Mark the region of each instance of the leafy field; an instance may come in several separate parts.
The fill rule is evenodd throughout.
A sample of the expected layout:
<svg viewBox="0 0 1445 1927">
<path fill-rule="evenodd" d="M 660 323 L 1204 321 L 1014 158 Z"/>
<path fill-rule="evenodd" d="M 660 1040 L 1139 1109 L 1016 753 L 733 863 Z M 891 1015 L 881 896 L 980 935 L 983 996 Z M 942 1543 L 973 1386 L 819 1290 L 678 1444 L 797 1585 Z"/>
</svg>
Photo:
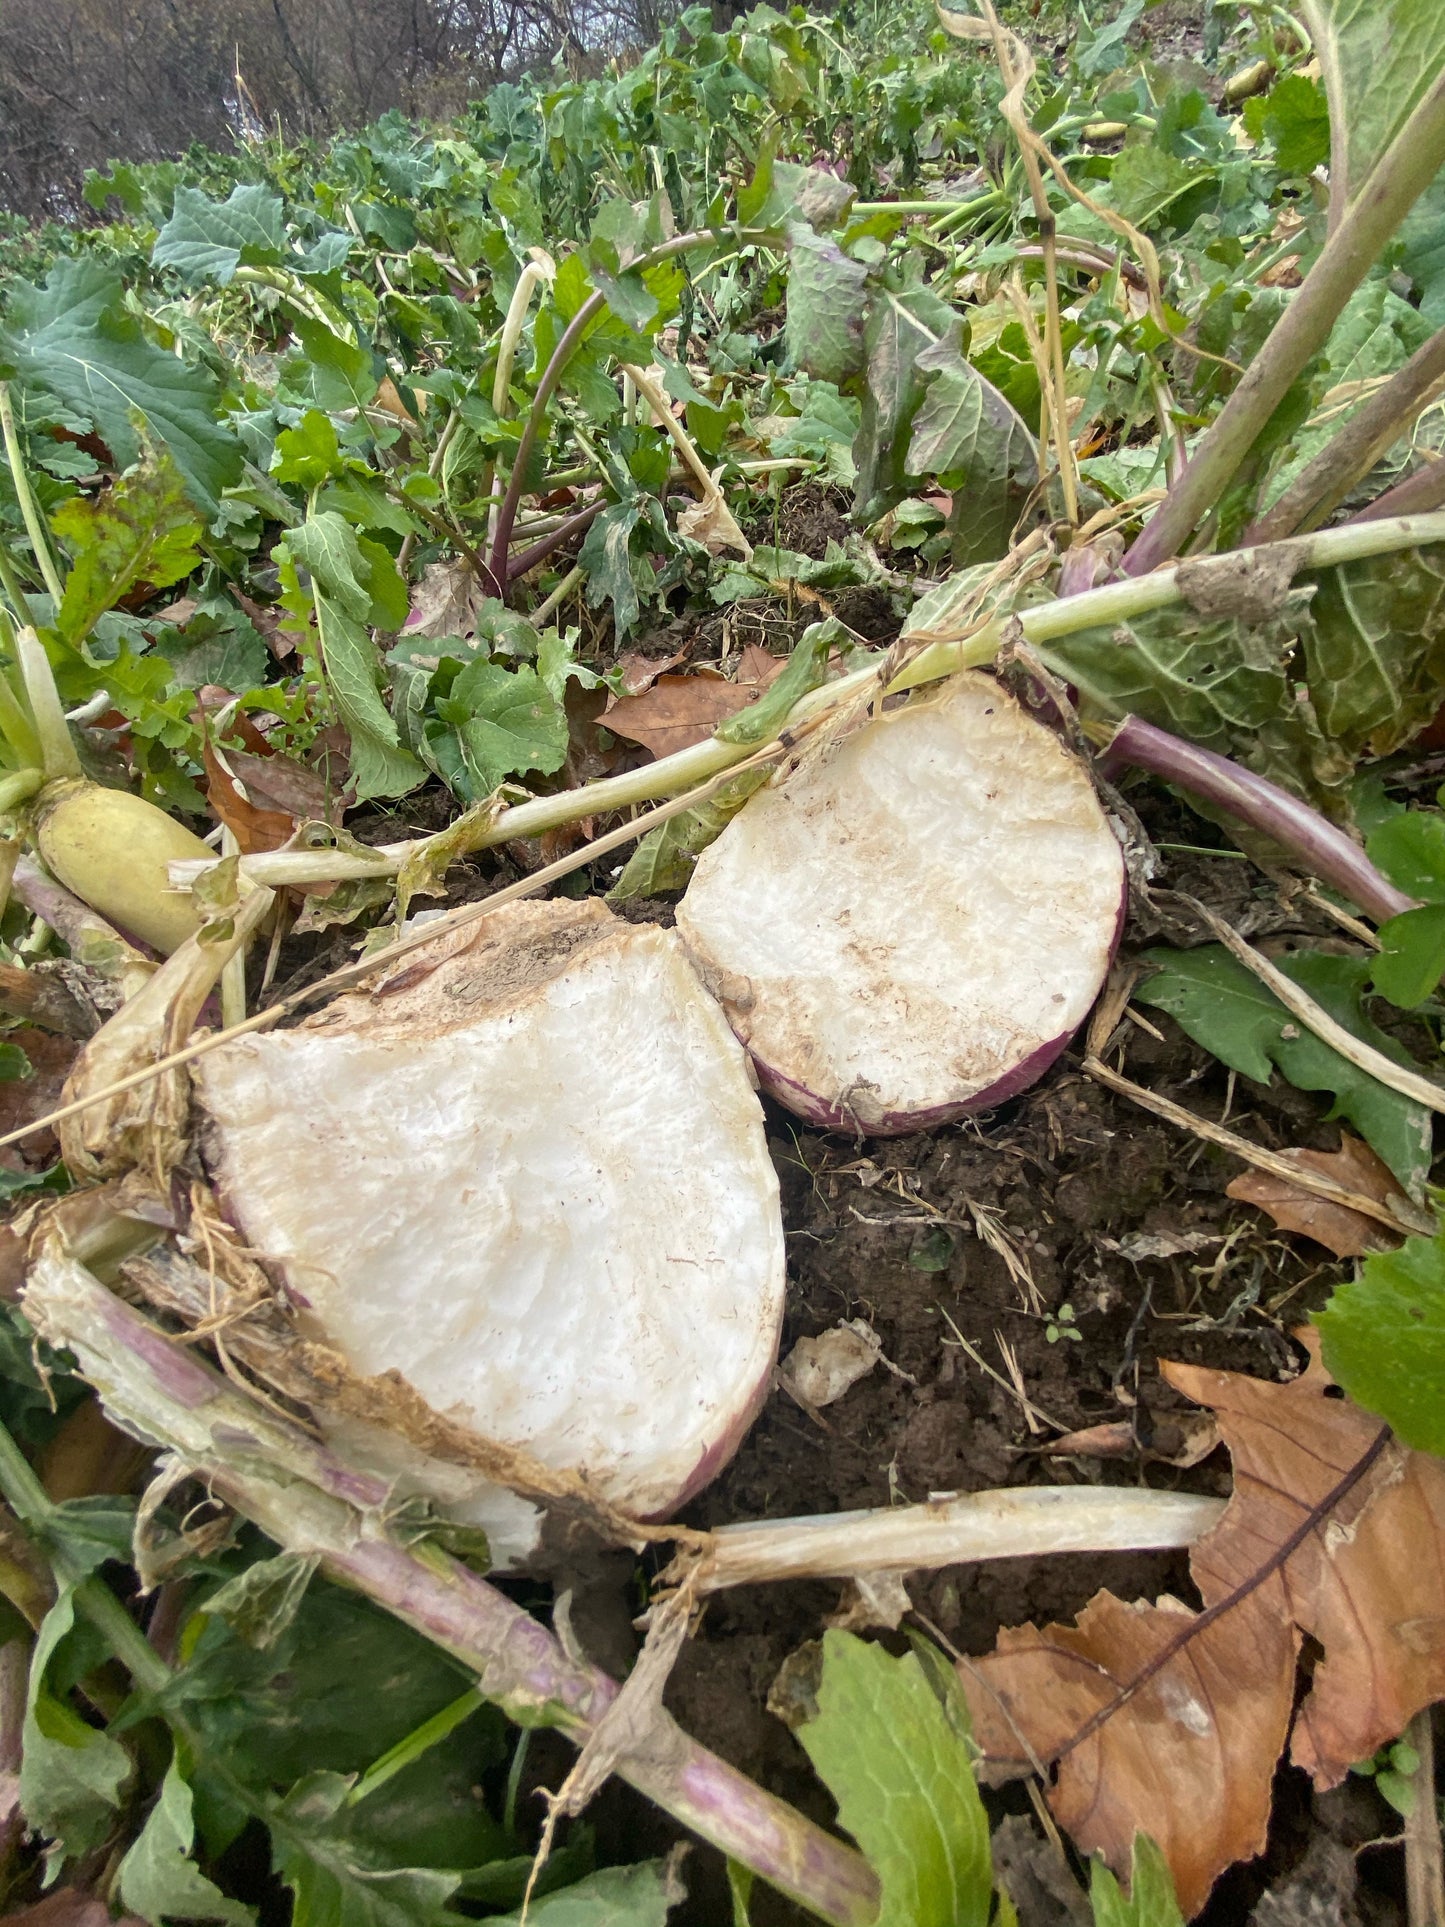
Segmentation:
<svg viewBox="0 0 1445 1927">
<path fill-rule="evenodd" d="M 142 1919 L 407 1927 L 500 1915 L 566 1927 L 814 1918 L 900 1927 L 1090 1919 L 1105 1927 L 1291 1920 L 1330 1850 L 1319 1803 L 1343 1785 L 1393 1844 L 1337 1917 L 1428 1924 L 1444 1909 L 1430 1706 L 1445 1694 L 1445 1258 L 1434 1187 L 1445 933 L 1445 25 L 1431 0 L 1145 8 L 1097 19 L 875 9 L 838 19 L 761 7 L 723 33 L 700 8 L 602 78 L 506 84 L 431 131 L 391 118 L 319 152 L 266 140 L 89 178 L 94 226 L 10 233 L 0 323 L 0 1093 L 11 1223 L 0 1232 L 0 1894 L 37 1927 Z M 701 977 L 758 1067 L 788 1246 L 787 1351 L 708 1470 L 753 1435 L 711 1496 L 679 1477 L 680 1527 L 532 1435 L 491 1438 L 392 1360 L 349 1358 L 315 1290 L 245 1234 L 213 1043 L 411 993 L 435 942 L 519 897 L 607 901 L 640 943 L 675 920 L 693 951 L 730 836 L 916 716 L 982 686 L 1046 737 L 1129 887 L 1085 999 L 953 1101 L 836 1082 L 770 1060 L 751 991 L 713 957 Z M 366 1219 L 387 1118 L 346 1165 L 334 1147 L 386 1076 L 387 1033 L 350 1098 L 269 1096 L 260 1121 L 341 1239 Z M 797 1735 L 745 1746 L 661 1709 L 712 1594 L 778 1677 L 729 1681 Z M 524 1576 L 414 1478 L 409 1452 L 486 1473 L 560 1534 Z M 431 1113 L 418 1100 L 412 1162 L 389 1178 L 398 1330 L 451 1312 L 403 1300 L 454 1200 L 426 1208 Z M 960 760 L 925 839 L 882 779 L 874 875 L 897 870 L 899 945 L 932 914 L 925 860 L 974 778 Z M 1038 852 L 1000 898 L 1031 936 L 999 1001 L 1024 1006 L 1027 953 L 1063 944 L 1066 887 Z M 752 922 L 779 931 L 829 862 L 826 832 L 801 874 L 755 874 Z M 586 1810 L 614 1773 L 708 1845 L 687 1862 L 629 1808 Z M 1018 1611 L 963 1609 L 978 1561 L 1028 1557 Z M 484 1113 L 494 1143 L 546 1102 L 542 1057 Z M 1136 1561 L 1105 1587 L 1041 1577 L 1063 1547 Z M 891 951 L 828 1047 L 886 1027 Z M 857 1542 L 815 1551 L 816 1514 L 858 1510 Z M 775 1568 L 749 1525 L 796 1517 L 797 1544 Z M 949 1438 L 921 1446 L 920 1413 L 949 1408 Z M 588 1346 L 542 1325 L 544 1363 Z M 779 1443 L 793 1420 L 828 1472 Z M 583 1747 L 574 1774 L 540 1727 Z"/>
</svg>

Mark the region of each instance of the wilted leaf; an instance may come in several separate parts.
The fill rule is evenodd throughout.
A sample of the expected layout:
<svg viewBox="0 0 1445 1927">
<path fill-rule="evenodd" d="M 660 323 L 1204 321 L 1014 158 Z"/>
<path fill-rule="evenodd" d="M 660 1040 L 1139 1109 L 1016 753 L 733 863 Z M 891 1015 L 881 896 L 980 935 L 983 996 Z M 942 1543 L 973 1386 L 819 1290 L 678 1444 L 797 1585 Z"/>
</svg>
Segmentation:
<svg viewBox="0 0 1445 1927">
<path fill-rule="evenodd" d="M 910 492 L 907 464 L 913 422 L 925 391 L 926 379 L 917 366 L 919 356 L 945 340 L 957 321 L 953 310 L 927 288 L 911 288 L 896 294 L 884 289 L 870 303 L 866 328 L 866 367 L 861 389 L 861 420 L 854 448 L 857 470 L 855 510 L 860 522 L 871 523 Z"/>
<path fill-rule="evenodd" d="M 1154 951 L 1146 955 L 1159 971 L 1134 992 L 1139 1002 L 1168 1011 L 1191 1037 L 1240 1074 L 1268 1084 L 1273 1064 L 1298 1089 L 1334 1093 L 1330 1115 L 1350 1119 L 1408 1192 L 1415 1195 L 1430 1165 L 1432 1115 L 1361 1071 L 1297 1023 L 1266 987 L 1221 947 L 1210 945 L 1186 952 Z M 1277 964 L 1350 1032 L 1403 1065 L 1412 1062 L 1400 1046 L 1365 1015 L 1360 997 L 1371 967 L 1368 960 L 1297 951 Z"/>
<path fill-rule="evenodd" d="M 1058 1762 L 1053 1809 L 1084 1851 L 1097 1851 L 1122 1874 L 1136 1833 L 1147 1829 L 1164 1851 L 1186 1915 L 1197 1911 L 1222 1868 L 1264 1845 L 1275 1763 L 1289 1727 L 1296 1657 L 1304 1634 L 1324 1649 L 1295 1726 L 1291 1757 L 1327 1788 L 1445 1691 L 1445 1624 L 1437 1584 L 1445 1531 L 1445 1464 L 1395 1445 L 1367 1413 L 1330 1393 L 1329 1377 L 1313 1357 L 1307 1371 L 1287 1386 L 1174 1364 L 1162 1368 L 1170 1384 L 1215 1412 L 1234 1461 L 1235 1492 L 1219 1523 L 1191 1551 L 1191 1570 L 1209 1611 L 1197 1615 L 1175 1601 L 1129 1605 L 1100 1592 L 1073 1627 L 1021 1628 L 1001 1633 L 995 1654 L 959 1668 L 986 1756 L 1023 1772 L 1041 1760 Z"/>
<path fill-rule="evenodd" d="M 218 820 L 233 833 L 242 854 L 273 850 L 282 846 L 293 833 L 297 823 L 290 813 L 260 807 L 246 796 L 208 738 L 203 745 L 203 757 L 207 780 L 207 799 Z"/>
<path fill-rule="evenodd" d="M 92 1851 L 104 1842 L 118 1818 L 122 1789 L 130 1774 L 131 1762 L 125 1749 L 106 1733 L 87 1724 L 69 1704 L 50 1691 L 45 1678 L 51 1659 L 74 1623 L 73 1591 L 65 1590 L 54 1604 L 38 1632 L 32 1657 L 24 1726 L 20 1789 L 21 1805 L 30 1824 L 68 1858 Z"/>
<path fill-rule="evenodd" d="M 465 558 L 453 561 L 429 563 L 411 592 L 409 613 L 401 630 L 407 641 L 453 637 L 464 640 L 472 633 L 474 603 L 480 592 L 475 575 Z"/>
<path fill-rule="evenodd" d="M 1265 1210 L 1279 1228 L 1311 1238 L 1341 1259 L 1394 1249 L 1400 1241 L 1382 1223 L 1332 1200 L 1320 1196 L 1271 1173 L 1250 1169 L 1233 1179 L 1226 1188 L 1227 1195 Z M 1400 1195 L 1391 1170 L 1365 1145 L 1348 1133 L 1342 1133 L 1340 1149 L 1332 1153 L 1297 1148 L 1281 1153 L 1289 1160 L 1383 1204 Z"/>
<path fill-rule="evenodd" d="M 126 1906 L 155 1927 L 173 1919 L 219 1921 L 230 1927 L 245 1927 L 255 1919 L 255 1910 L 226 1896 L 191 1860 L 195 1839 L 191 1791 L 174 1757 L 167 1769 L 158 1798 L 143 1829 L 121 1863 L 118 1874 L 119 1895 Z"/>
<path fill-rule="evenodd" d="M 131 1914 L 113 1915 L 106 1903 L 94 1895 L 72 1887 L 62 1887 L 29 1906 L 9 1909 L 5 1917 L 16 1927 L 141 1927 L 141 1923 Z"/>
<path fill-rule="evenodd" d="M 1410 1238 L 1395 1253 L 1369 1257 L 1355 1280 L 1338 1286 L 1316 1319 L 1328 1369 L 1356 1402 L 1383 1417 L 1408 1446 L 1445 1456 L 1445 1243 L 1439 1238 Z"/>
<path fill-rule="evenodd" d="M 731 548 L 746 557 L 752 554 L 752 547 L 740 529 L 720 490 L 714 487 L 703 500 L 679 513 L 677 526 L 679 535 L 701 544 L 713 556 Z"/>
<path fill-rule="evenodd" d="M 786 343 L 790 362 L 817 378 L 839 383 L 863 366 L 868 270 L 842 253 L 836 242 L 816 235 L 810 228 L 796 225 L 789 230 L 790 268 L 787 295 Z"/>
<path fill-rule="evenodd" d="M 778 1368 L 783 1380 L 814 1408 L 833 1403 L 873 1370 L 882 1355 L 877 1333 L 860 1318 L 837 1326 L 817 1336 L 800 1338 Z"/>
<path fill-rule="evenodd" d="M 365 1825 L 357 1825 L 345 1802 L 352 1782 L 338 1774 L 317 1772 L 297 1784 L 277 1808 L 270 1823 L 275 1870 L 293 1891 L 297 1920 L 357 1927 L 446 1927 L 463 1919 L 446 1905 L 460 1883 L 460 1872 L 397 1866 L 365 1839 Z"/>
<path fill-rule="evenodd" d="M 837 1800 L 839 1823 L 854 1837 L 878 1875 L 883 1892 L 876 1927 L 987 1927 L 993 1904 L 993 1882 L 987 1820 L 977 1788 L 963 1709 L 957 1702 L 942 1703 L 916 1652 L 896 1657 L 843 1631 L 825 1633 L 817 1715 L 797 1730 L 814 1768 Z"/>
<path fill-rule="evenodd" d="M 189 575 L 199 561 L 198 541 L 203 531 L 177 467 L 165 451 L 148 450 L 141 461 L 93 501 L 79 495 L 62 504 L 52 515 L 52 527 L 70 548 L 73 559 L 56 625 L 61 636 L 74 647 L 86 638 L 100 615 L 114 607 L 138 583 L 161 589 Z"/>
</svg>

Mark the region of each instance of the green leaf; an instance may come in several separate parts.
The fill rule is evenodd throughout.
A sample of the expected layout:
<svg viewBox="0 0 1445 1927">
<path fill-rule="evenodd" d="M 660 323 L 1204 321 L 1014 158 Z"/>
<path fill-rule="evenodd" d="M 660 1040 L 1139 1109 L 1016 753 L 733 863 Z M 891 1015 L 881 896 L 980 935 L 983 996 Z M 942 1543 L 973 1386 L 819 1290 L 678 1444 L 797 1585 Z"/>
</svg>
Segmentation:
<svg viewBox="0 0 1445 1927">
<path fill-rule="evenodd" d="M 1379 926 L 1380 953 L 1372 960 L 1371 981 L 1375 990 L 1401 1009 L 1409 1009 L 1424 1002 L 1435 991 L 1445 973 L 1445 904 L 1432 903 L 1390 918 Z"/>
<path fill-rule="evenodd" d="M 191 1859 L 195 1836 L 191 1791 L 175 1758 L 168 1767 L 158 1798 L 141 1833 L 121 1863 L 118 1875 L 120 1899 L 127 1910 L 158 1927 L 170 1919 L 222 1921 L 229 1927 L 244 1927 L 255 1919 L 255 1910 L 225 1896 Z"/>
<path fill-rule="evenodd" d="M 294 1622 L 318 1563 L 316 1555 L 287 1551 L 253 1563 L 207 1598 L 205 1612 L 223 1619 L 242 1640 L 261 1651 L 271 1649 Z"/>
<path fill-rule="evenodd" d="M 23 1081 L 33 1075 L 33 1066 L 30 1059 L 22 1047 L 10 1042 L 0 1043 L 0 1081 Z"/>
<path fill-rule="evenodd" d="M 1095 1927 L 1185 1927 L 1166 1860 L 1157 1845 L 1148 1835 L 1136 1834 L 1133 1845 L 1130 1891 L 1126 1897 L 1111 1872 L 1098 1859 L 1093 1863 L 1090 1892 Z"/>
<path fill-rule="evenodd" d="M 1091 33 L 1087 31 L 1076 40 L 1074 51 L 1074 64 L 1080 77 L 1089 78 L 1107 74 L 1124 63 L 1126 38 L 1143 12 L 1144 0 L 1125 0 L 1125 4 L 1114 18 Z"/>
<path fill-rule="evenodd" d="M 272 659 L 264 641 L 248 617 L 223 594 L 203 600 L 183 627 L 158 625 L 154 653 L 169 663 L 174 683 L 193 690 L 211 684 L 240 694 L 263 683 Z"/>
<path fill-rule="evenodd" d="M 1355 1281 L 1338 1286 L 1314 1321 L 1320 1330 L 1324 1364 L 1353 1400 L 1386 1420 L 1407 1446 L 1445 1456 L 1445 1232 L 1434 1238 L 1410 1237 L 1398 1250 L 1366 1257 Z"/>
<path fill-rule="evenodd" d="M 975 1780 L 971 1753 L 958 1706 L 946 1712 L 914 1652 L 899 1658 L 846 1632 L 827 1631 L 817 1716 L 799 1729 L 798 1737 L 837 1802 L 839 1823 L 853 1836 L 878 1875 L 883 1893 L 876 1927 L 987 1927 L 994 1898 L 988 1825 Z"/>
<path fill-rule="evenodd" d="M 957 319 L 951 309 L 927 289 L 912 288 L 899 293 L 880 288 L 869 305 L 865 339 L 866 371 L 861 388 L 861 420 L 853 451 L 857 467 L 856 513 L 865 524 L 874 520 L 910 492 L 907 463 L 913 420 L 925 393 L 926 377 L 917 370 L 918 357 L 947 338 Z"/>
<path fill-rule="evenodd" d="M 65 1589 L 47 1615 L 37 1635 L 32 1659 L 23 1731 L 23 1749 L 19 1789 L 21 1807 L 30 1825 L 52 1842 L 64 1858 L 92 1852 L 104 1843 L 117 1821 L 122 1791 L 132 1767 L 126 1750 L 108 1734 L 89 1725 L 46 1685 L 46 1673 L 59 1645 L 75 1624 L 73 1589 Z"/>
<path fill-rule="evenodd" d="M 116 605 L 139 582 L 161 589 L 187 577 L 197 565 L 203 528 L 188 497 L 184 479 L 166 451 L 153 449 L 94 500 L 79 495 L 60 505 L 51 516 L 52 528 L 72 552 L 72 564 L 55 627 L 69 645 L 77 646 L 88 636 L 99 616 Z"/>
<path fill-rule="evenodd" d="M 240 264 L 259 265 L 279 262 L 285 242 L 283 203 L 259 184 L 237 185 L 224 203 L 217 203 L 193 187 L 177 186 L 171 217 L 159 232 L 151 256 L 155 267 L 175 269 L 191 287 L 210 283 L 227 287 Z"/>
<path fill-rule="evenodd" d="M 1325 93 L 1318 83 L 1298 73 L 1286 75 L 1268 93 L 1246 101 L 1242 112 L 1246 129 L 1255 140 L 1266 138 L 1272 142 L 1279 167 L 1286 173 L 1304 179 L 1328 159 L 1330 147 L 1329 113 Z"/>
<path fill-rule="evenodd" d="M 381 667 L 376 648 L 366 628 L 343 605 L 318 589 L 314 598 L 323 667 L 339 715 L 351 739 L 350 779 L 357 801 L 404 794 L 425 780 L 426 769 L 401 745 L 396 726 L 380 695 Z"/>
<path fill-rule="evenodd" d="M 568 746 L 568 726 L 565 711 L 534 669 L 524 666 L 511 671 L 489 661 L 470 663 L 456 679 L 448 696 L 437 702 L 437 714 L 457 730 L 465 764 L 473 779 L 478 799 L 492 792 L 509 777 L 534 770 L 549 774 L 562 766 Z"/>
<path fill-rule="evenodd" d="M 283 371 L 288 381 L 322 410 L 335 411 L 366 408 L 373 401 L 381 381 L 371 349 L 346 342 L 322 323 L 299 316 L 294 325 L 304 352 L 287 360 Z"/>
<path fill-rule="evenodd" d="M 1240 1074 L 1267 1085 L 1274 1066 L 1298 1089 L 1332 1093 L 1330 1116 L 1349 1119 L 1412 1195 L 1418 1195 L 1430 1162 L 1431 1114 L 1368 1076 L 1300 1025 L 1256 977 L 1219 945 L 1182 952 L 1155 950 L 1145 954 L 1158 972 L 1135 991 L 1139 1001 L 1167 1011 L 1194 1040 Z M 1401 1064 L 1413 1064 L 1407 1053 L 1365 1015 L 1360 997 L 1370 970 L 1370 960 L 1301 952 L 1277 960 L 1278 967 L 1356 1036 Z"/>
<path fill-rule="evenodd" d="M 835 242 L 818 236 L 810 228 L 795 224 L 788 230 L 790 267 L 787 290 L 786 347 L 790 363 L 815 377 L 837 383 L 862 368 L 865 356 L 864 327 L 867 304 L 868 269 L 844 255 Z"/>
<path fill-rule="evenodd" d="M 587 599 L 594 608 L 606 599 L 612 602 L 614 625 L 619 638 L 627 636 L 635 624 L 641 607 L 630 544 L 641 515 L 641 505 L 634 500 L 618 502 L 603 510 L 586 533 L 578 561 L 588 575 Z"/>
<path fill-rule="evenodd" d="M 436 1927 L 461 1919 L 446 1905 L 460 1883 L 459 1872 L 424 1868 L 397 1868 L 378 1855 L 345 1806 L 351 1781 L 333 1773 L 317 1772 L 297 1784 L 270 1817 L 274 1867 L 295 1896 L 291 1927 Z"/>
<path fill-rule="evenodd" d="M 563 1890 L 534 1901 L 527 1910 L 526 1921 L 541 1927 L 664 1927 L 669 1911 L 685 1897 L 682 1884 L 666 1862 L 655 1861 L 597 1871 Z M 523 1915 L 517 1911 L 494 1922 L 494 1927 L 522 1927 Z"/>
<path fill-rule="evenodd" d="M 997 559 L 1007 552 L 1016 525 L 1038 483 L 1038 452 L 1034 437 L 1015 409 L 963 356 L 961 319 L 939 341 L 916 356 L 915 368 L 928 384 L 913 419 L 906 464 L 908 476 L 919 480 L 947 475 L 953 485 L 951 554 L 956 567 Z"/>
<path fill-rule="evenodd" d="M 745 771 L 722 787 L 710 801 L 678 814 L 647 833 L 639 843 L 607 898 L 614 902 L 684 890 L 691 880 L 697 857 L 710 845 L 755 790 L 768 780 L 768 770 Z"/>
<path fill-rule="evenodd" d="M 1434 811 L 1412 810 L 1387 818 L 1368 835 L 1366 847 L 1370 858 L 1401 891 L 1432 904 L 1445 903 L 1445 817 Z"/>
<path fill-rule="evenodd" d="M 719 741 L 747 745 L 763 744 L 775 736 L 799 699 L 824 681 L 830 649 L 847 644 L 850 634 L 835 617 L 810 625 L 790 653 L 788 662 L 757 701 L 720 724 L 714 733 Z"/>
<path fill-rule="evenodd" d="M 280 482 L 294 484 L 309 491 L 342 472 L 343 462 L 334 425 L 328 415 L 317 409 L 309 409 L 295 428 L 282 429 L 277 435 L 269 472 Z"/>
<path fill-rule="evenodd" d="M 1346 200 L 1355 199 L 1387 146 L 1445 67 L 1445 11 L 1433 0 L 1302 0 L 1301 8 L 1322 71 L 1329 104 L 1334 152 L 1331 164 L 1332 184 L 1337 181 Z"/>
<path fill-rule="evenodd" d="M 1125 147 L 1115 160 L 1111 174 L 1109 200 L 1116 211 L 1133 224 L 1145 230 L 1159 226 L 1160 217 L 1177 200 L 1210 176 L 1210 170 L 1196 162 L 1186 163 L 1150 141 L 1140 141 Z"/>
<path fill-rule="evenodd" d="M 12 289 L 4 328 L 0 330 L 0 364 L 11 365 L 28 396 L 31 419 L 47 419 L 48 399 L 64 413 L 92 424 L 120 463 L 131 464 L 141 455 L 141 440 L 131 416 L 138 411 L 152 435 L 167 446 L 199 506 L 214 515 L 222 489 L 239 479 L 243 451 L 235 434 L 218 420 L 220 394 L 214 377 L 153 343 L 124 304 L 121 276 L 92 258 L 58 260 L 42 289 L 20 281 Z"/>
</svg>

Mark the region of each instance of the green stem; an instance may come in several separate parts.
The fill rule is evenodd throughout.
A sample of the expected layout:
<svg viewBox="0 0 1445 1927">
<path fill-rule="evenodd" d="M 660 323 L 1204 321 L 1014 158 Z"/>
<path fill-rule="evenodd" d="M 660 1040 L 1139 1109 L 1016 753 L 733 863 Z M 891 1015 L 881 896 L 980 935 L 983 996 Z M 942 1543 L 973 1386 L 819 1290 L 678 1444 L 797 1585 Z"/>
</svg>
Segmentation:
<svg viewBox="0 0 1445 1927">
<path fill-rule="evenodd" d="M 1052 600 L 989 622 L 963 636 L 933 641 L 904 665 L 883 694 L 895 694 L 993 660 L 1002 643 L 1005 627 L 1016 622 L 1028 644 L 1037 646 L 1086 629 L 1113 626 L 1182 600 L 1186 584 L 1215 564 L 1206 560 L 1114 582 L 1078 595 Z M 480 823 L 475 841 L 452 852 L 457 856 L 515 839 L 537 836 L 591 815 L 605 815 L 689 791 L 757 752 L 759 746 L 730 743 L 712 737 L 648 765 L 552 795 L 534 797 Z M 241 858 L 242 874 L 276 887 L 396 874 L 407 860 L 424 861 L 428 838 L 365 851 L 278 851 Z M 1298 539 L 1291 549 L 1297 573 L 1339 566 L 1352 560 L 1445 541 L 1445 512 L 1353 524 Z M 877 678 L 877 665 L 865 666 L 802 697 L 785 724 L 791 729 L 860 696 Z M 190 886 L 209 864 L 186 861 L 170 866 L 173 887 Z"/>
<path fill-rule="evenodd" d="M 476 1688 L 470 1688 L 377 1759 L 353 1787 L 346 1800 L 348 1807 L 357 1805 L 432 1747 L 446 1738 L 485 1703 L 484 1697 Z"/>
<path fill-rule="evenodd" d="M 1221 496 L 1296 377 L 1326 342 L 1339 315 L 1395 233 L 1405 215 L 1445 164 L 1445 77 L 1441 76 L 1422 100 L 1370 176 L 1189 463 L 1130 551 L 1123 566 L 1130 576 L 1145 575 L 1176 555 Z"/>
<path fill-rule="evenodd" d="M 15 571 L 12 560 L 5 548 L 0 545 L 0 586 L 11 606 L 11 610 L 18 621 L 26 625 L 33 626 L 34 620 L 26 594 Z"/>
<path fill-rule="evenodd" d="M 57 612 L 63 597 L 63 587 L 49 544 L 48 531 L 31 489 L 15 422 L 9 383 L 0 381 L 0 427 L 18 501 L 40 570 Z"/>
<path fill-rule="evenodd" d="M 36 794 L 46 780 L 44 772 L 37 768 L 26 768 L 0 776 L 0 815 L 4 815 Z"/>
<path fill-rule="evenodd" d="M 81 777 L 83 772 L 58 693 L 48 656 L 34 628 L 26 627 L 16 632 L 15 645 L 17 665 L 33 719 L 46 778 Z"/>
<path fill-rule="evenodd" d="M 22 767 L 44 764 L 40 740 L 26 706 L 17 694 L 4 667 L 0 664 L 0 732 Z M 0 616 L 0 648 L 18 663 L 16 637 L 7 617 Z"/>
</svg>

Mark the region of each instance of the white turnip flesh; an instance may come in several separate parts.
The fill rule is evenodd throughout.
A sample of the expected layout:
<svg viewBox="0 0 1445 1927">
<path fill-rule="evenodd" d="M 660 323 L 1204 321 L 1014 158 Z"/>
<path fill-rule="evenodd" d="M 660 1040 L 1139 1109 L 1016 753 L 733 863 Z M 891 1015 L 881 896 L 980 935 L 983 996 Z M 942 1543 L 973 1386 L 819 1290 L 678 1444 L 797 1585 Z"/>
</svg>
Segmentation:
<svg viewBox="0 0 1445 1927">
<path fill-rule="evenodd" d="M 725 1465 L 763 1400 L 776 1356 L 786 1268 L 777 1185 L 747 1059 L 672 931 L 626 924 L 593 900 L 516 904 L 403 960 L 364 992 L 344 997 L 298 1028 L 236 1040 L 197 1063 L 206 1152 L 224 1209 L 299 1307 L 302 1326 L 328 1339 L 360 1374 L 400 1373 L 436 1412 L 561 1469 L 582 1469 L 599 1495 L 640 1518 L 666 1517 Z M 537 1537 L 537 1515 L 520 1500 L 371 1426 L 329 1424 L 346 1448 L 488 1530 L 498 1565 L 526 1559 Z"/>
<path fill-rule="evenodd" d="M 1084 768 L 1059 740 L 988 675 L 971 672 L 866 724 L 755 795 L 701 856 L 676 920 L 702 975 L 753 1057 L 760 1080 L 784 1105 L 811 1122 L 843 1131 L 895 1136 L 997 1104 L 1031 1084 L 1062 1050 L 1098 996 L 1122 926 L 1127 889 L 1121 847 Z"/>
</svg>

